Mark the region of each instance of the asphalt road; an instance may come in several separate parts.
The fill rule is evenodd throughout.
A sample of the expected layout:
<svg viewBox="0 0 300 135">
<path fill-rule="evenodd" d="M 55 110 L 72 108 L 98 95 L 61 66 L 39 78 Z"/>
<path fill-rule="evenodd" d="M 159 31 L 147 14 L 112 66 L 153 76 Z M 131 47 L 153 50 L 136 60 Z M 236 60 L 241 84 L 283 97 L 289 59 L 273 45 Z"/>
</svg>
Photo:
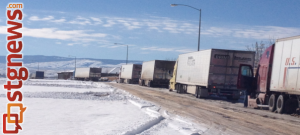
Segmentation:
<svg viewBox="0 0 300 135">
<path fill-rule="evenodd" d="M 117 88 L 122 89 L 138 97 L 143 99 L 154 103 L 160 106 L 164 109 L 174 114 L 190 118 L 195 122 L 204 126 L 209 129 L 203 134 L 209 135 L 218 134 L 242 134 L 240 135 L 253 134 L 257 135 L 264 134 L 270 135 L 285 134 L 300 134 L 300 118 L 299 118 L 285 114 L 278 114 L 270 112 L 266 110 L 261 110 L 249 108 L 244 108 L 242 103 L 239 102 L 229 101 L 223 98 L 196 99 L 193 95 L 189 94 L 179 94 L 175 92 L 169 92 L 168 89 L 156 88 L 151 88 L 142 86 L 127 84 L 109 83 L 105 83 Z"/>
</svg>

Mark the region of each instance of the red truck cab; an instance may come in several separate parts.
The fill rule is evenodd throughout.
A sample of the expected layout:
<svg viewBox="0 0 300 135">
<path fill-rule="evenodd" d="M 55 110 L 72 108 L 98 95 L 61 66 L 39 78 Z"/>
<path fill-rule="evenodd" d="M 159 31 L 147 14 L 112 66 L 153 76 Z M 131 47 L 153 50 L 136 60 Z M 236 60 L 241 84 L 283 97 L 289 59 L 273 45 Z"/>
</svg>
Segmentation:
<svg viewBox="0 0 300 135">
<path fill-rule="evenodd" d="M 248 65 L 240 65 L 238 79 L 237 85 L 238 89 L 246 89 L 249 95 L 248 98 L 248 104 L 249 106 L 254 108 L 258 107 L 258 104 L 265 105 L 267 106 L 269 97 L 268 96 L 270 91 L 269 87 L 272 69 L 273 56 L 274 52 L 274 45 L 269 46 L 262 55 L 256 70 L 256 73 L 254 77 L 252 66 Z"/>
<path fill-rule="evenodd" d="M 285 87 L 286 82 L 287 78 L 287 67 L 291 67 L 297 71 L 299 67 L 294 67 L 297 63 L 293 61 L 295 61 L 296 57 L 290 55 L 292 49 L 288 50 L 287 48 L 295 48 L 299 47 L 298 40 L 300 41 L 300 37 L 296 37 L 295 42 L 287 41 L 285 40 L 295 40 L 292 38 L 282 39 L 277 41 L 276 45 L 272 45 L 265 50 L 260 59 L 259 63 L 257 67 L 255 77 L 252 66 L 248 65 L 241 64 L 239 68 L 239 72 L 237 81 L 237 85 L 238 89 L 242 89 L 247 90 L 248 96 L 248 106 L 254 108 L 262 108 L 266 107 L 272 112 L 276 110 L 276 112 L 281 113 L 285 112 L 287 113 L 291 113 L 295 111 L 297 107 L 300 107 L 300 94 L 295 90 L 290 90 L 289 87 Z M 284 88 L 277 89 L 274 85 L 274 88 L 270 88 L 271 85 L 276 83 L 284 86 Z M 290 82 L 297 84 L 297 78 L 291 78 Z M 272 82 L 273 77 L 275 78 L 279 78 L 281 82 Z M 277 47 L 277 53 L 275 53 L 275 47 Z M 282 54 L 287 54 L 287 58 Z M 285 52 L 281 49 L 286 49 Z M 292 75 L 296 77 L 295 73 Z M 276 61 L 273 60 L 277 57 Z M 294 42 L 296 44 L 290 44 Z M 277 61 L 277 63 L 274 67 L 274 65 Z M 274 69 L 277 69 L 276 73 Z M 277 74 L 278 70 L 280 73 Z M 272 69 L 274 70 L 273 72 L 272 74 Z M 283 42 L 285 43 L 283 46 Z M 274 76 L 271 75 L 274 74 Z"/>
</svg>

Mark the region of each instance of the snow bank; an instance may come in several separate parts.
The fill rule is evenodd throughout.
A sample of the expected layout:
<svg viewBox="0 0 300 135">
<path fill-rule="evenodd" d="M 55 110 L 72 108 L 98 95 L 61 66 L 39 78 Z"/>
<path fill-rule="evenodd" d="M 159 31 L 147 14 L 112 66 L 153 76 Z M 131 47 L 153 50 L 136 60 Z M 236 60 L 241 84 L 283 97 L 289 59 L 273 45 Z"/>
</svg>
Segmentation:
<svg viewBox="0 0 300 135">
<path fill-rule="evenodd" d="M 174 134 L 202 134 L 207 129 L 199 127 L 183 118 L 176 116 L 169 115 L 167 111 L 162 110 L 159 106 L 134 96 L 129 93 L 102 83 L 76 81 L 70 80 L 40 80 L 36 79 L 27 81 L 22 89 L 24 93 L 23 103 L 27 109 L 24 115 L 24 123 L 22 124 L 23 130 L 21 134 L 29 135 L 34 134 L 68 134 L 99 134 L 104 135 L 108 134 L 112 135 L 116 134 L 129 135 L 134 134 L 147 135 L 155 134 L 159 135 Z M 4 90 L 0 90 L 0 110 L 6 110 L 6 95 Z M 5 84 L 5 79 L 0 78 L 0 84 Z M 0 119 L 0 125 L 2 125 L 2 116 Z"/>
<path fill-rule="evenodd" d="M 145 107 L 151 107 L 155 105 L 144 105 L 136 102 L 132 100 L 129 100 L 129 102 L 141 109 L 143 109 L 143 111 L 147 114 L 153 118 L 148 121 L 142 124 L 132 128 L 127 131 L 122 133 L 122 135 L 130 135 L 142 133 L 144 131 L 152 127 L 157 124 L 162 120 L 165 119 L 156 111 L 152 110 L 148 108 Z"/>
</svg>

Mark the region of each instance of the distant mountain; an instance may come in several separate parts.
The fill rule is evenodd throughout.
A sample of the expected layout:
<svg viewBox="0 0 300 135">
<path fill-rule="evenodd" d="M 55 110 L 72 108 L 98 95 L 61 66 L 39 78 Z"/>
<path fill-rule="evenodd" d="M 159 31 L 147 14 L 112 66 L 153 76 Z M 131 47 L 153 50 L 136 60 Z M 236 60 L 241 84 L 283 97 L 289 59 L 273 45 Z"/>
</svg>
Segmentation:
<svg viewBox="0 0 300 135">
<path fill-rule="evenodd" d="M 23 60 L 22 59 L 24 66 L 28 68 L 30 72 L 34 72 L 38 70 L 40 71 L 44 71 L 45 72 L 45 76 L 51 77 L 56 76 L 58 72 L 67 71 L 73 72 L 75 67 L 75 60 L 74 58 L 64 57 L 54 56 L 32 55 L 24 55 Z M 77 58 L 76 61 L 76 66 L 77 68 L 82 67 L 101 67 L 103 73 L 115 72 L 119 72 L 119 67 L 122 65 L 126 64 L 126 60 L 119 60 L 103 59 L 81 58 Z M 5 74 L 6 72 L 6 56 L 0 56 L 0 74 Z M 128 63 L 141 64 L 142 64 L 142 61 L 139 61 L 129 60 Z"/>
<path fill-rule="evenodd" d="M 23 55 L 23 60 L 22 60 L 24 64 L 32 63 L 43 62 L 56 62 L 69 61 L 73 61 L 74 59 L 75 58 L 65 57 L 53 56 L 35 55 L 25 55 L 24 57 Z M 126 60 L 118 60 L 106 59 L 102 59 L 84 58 L 78 58 L 75 60 L 79 61 L 83 60 L 98 61 L 102 63 L 100 64 L 107 65 L 117 65 L 121 63 L 126 63 Z M 0 63 L 6 63 L 6 56 L 0 56 Z M 133 63 L 140 64 L 143 62 L 141 61 L 129 60 L 128 63 Z"/>
</svg>

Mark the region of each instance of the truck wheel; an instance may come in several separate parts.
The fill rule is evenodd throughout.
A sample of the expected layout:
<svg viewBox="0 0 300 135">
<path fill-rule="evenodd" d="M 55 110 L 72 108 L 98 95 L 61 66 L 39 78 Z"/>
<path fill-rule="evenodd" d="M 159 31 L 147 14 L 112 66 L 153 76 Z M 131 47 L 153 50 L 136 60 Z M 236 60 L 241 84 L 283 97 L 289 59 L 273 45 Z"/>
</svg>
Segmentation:
<svg viewBox="0 0 300 135">
<path fill-rule="evenodd" d="M 195 97 L 198 98 L 199 97 L 199 93 L 200 89 L 199 91 L 200 87 L 196 86 Z"/>
<path fill-rule="evenodd" d="M 280 95 L 277 100 L 277 104 L 276 102 L 277 106 L 276 104 L 277 108 L 277 112 L 281 114 L 284 112 L 285 100 L 284 96 L 282 95 Z"/>
<path fill-rule="evenodd" d="M 131 79 L 127 79 L 127 84 L 131 84 Z"/>
<path fill-rule="evenodd" d="M 180 91 L 179 92 L 179 93 L 183 93 L 184 91 L 184 85 L 183 84 L 179 86 Z"/>
<path fill-rule="evenodd" d="M 153 85 L 152 86 L 152 81 L 148 81 L 148 87 L 152 87 Z"/>
<path fill-rule="evenodd" d="M 180 84 L 178 84 L 177 89 L 177 93 L 181 93 L 182 89 L 182 85 Z"/>
<path fill-rule="evenodd" d="M 175 87 L 176 93 L 179 93 L 179 84 L 175 84 Z"/>
<path fill-rule="evenodd" d="M 184 88 L 184 93 L 187 93 L 187 85 L 185 85 Z"/>
<path fill-rule="evenodd" d="M 276 108 L 276 95 L 274 94 L 272 94 L 269 99 L 269 111 L 274 112 Z"/>
<path fill-rule="evenodd" d="M 139 84 L 140 86 L 144 86 L 145 84 L 144 85 L 144 80 L 139 80 Z"/>
</svg>

